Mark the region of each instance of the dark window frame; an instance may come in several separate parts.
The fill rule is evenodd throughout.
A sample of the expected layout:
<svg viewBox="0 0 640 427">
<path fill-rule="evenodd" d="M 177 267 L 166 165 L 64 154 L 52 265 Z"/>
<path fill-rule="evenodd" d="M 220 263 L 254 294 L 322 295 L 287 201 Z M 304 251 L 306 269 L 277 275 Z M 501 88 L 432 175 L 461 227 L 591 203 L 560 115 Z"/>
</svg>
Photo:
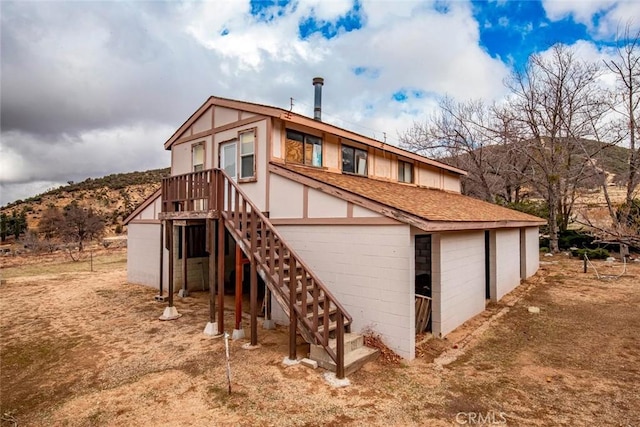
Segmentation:
<svg viewBox="0 0 640 427">
<path fill-rule="evenodd" d="M 368 150 L 359 148 L 349 145 L 343 144 L 341 148 L 342 162 L 342 172 L 362 176 L 368 176 Z M 356 162 L 358 154 L 364 154 L 365 164 L 364 172 L 360 173 L 357 169 L 357 164 Z M 351 167 L 352 170 L 346 170 L 345 165 L 345 150 L 351 150 L 351 156 L 352 160 Z"/>
<path fill-rule="evenodd" d="M 398 182 L 411 184 L 414 183 L 415 176 L 413 163 L 403 160 L 398 160 Z M 410 176 L 407 181 L 406 174 L 406 166 L 409 166 L 409 170 Z"/>
</svg>

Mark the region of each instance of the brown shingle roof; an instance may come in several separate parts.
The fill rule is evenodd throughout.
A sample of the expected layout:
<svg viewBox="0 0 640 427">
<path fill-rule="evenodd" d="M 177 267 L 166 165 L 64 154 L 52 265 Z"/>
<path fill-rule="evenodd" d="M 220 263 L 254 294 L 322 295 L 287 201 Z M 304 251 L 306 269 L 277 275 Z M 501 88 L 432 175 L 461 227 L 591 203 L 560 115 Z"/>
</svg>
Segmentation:
<svg viewBox="0 0 640 427">
<path fill-rule="evenodd" d="M 278 163 L 278 166 L 298 174 L 366 198 L 378 203 L 394 208 L 429 221 L 466 222 L 492 222 L 503 221 L 530 222 L 538 224 L 545 223 L 543 219 L 497 205 L 452 192 L 385 181 L 354 175 L 334 173 L 320 169 L 289 164 L 283 165 Z"/>
</svg>

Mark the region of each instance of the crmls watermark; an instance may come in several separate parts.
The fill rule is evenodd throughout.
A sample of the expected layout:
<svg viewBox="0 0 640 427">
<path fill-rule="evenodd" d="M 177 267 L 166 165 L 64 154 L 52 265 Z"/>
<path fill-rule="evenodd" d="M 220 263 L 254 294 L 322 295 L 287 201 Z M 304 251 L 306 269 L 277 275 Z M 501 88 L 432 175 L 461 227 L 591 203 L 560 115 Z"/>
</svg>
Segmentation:
<svg viewBox="0 0 640 427">
<path fill-rule="evenodd" d="M 507 421 L 506 414 L 502 412 L 489 411 L 485 413 L 481 412 L 461 412 L 457 413 L 455 419 L 457 424 L 464 425 L 506 425 Z"/>
</svg>

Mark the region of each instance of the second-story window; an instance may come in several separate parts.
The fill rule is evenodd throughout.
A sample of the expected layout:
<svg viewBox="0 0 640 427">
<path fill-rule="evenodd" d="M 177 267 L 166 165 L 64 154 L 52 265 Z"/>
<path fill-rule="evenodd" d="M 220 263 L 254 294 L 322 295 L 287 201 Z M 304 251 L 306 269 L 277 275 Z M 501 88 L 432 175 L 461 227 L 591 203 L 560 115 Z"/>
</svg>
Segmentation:
<svg viewBox="0 0 640 427">
<path fill-rule="evenodd" d="M 400 160 L 398 162 L 398 181 L 406 183 L 413 183 L 413 164 Z"/>
<path fill-rule="evenodd" d="M 342 171 L 344 172 L 357 174 L 362 175 L 367 175 L 367 151 L 361 149 L 343 145 L 342 148 Z"/>
<path fill-rule="evenodd" d="M 285 147 L 286 151 L 285 158 L 287 162 L 303 164 L 318 167 L 322 167 L 322 139 L 318 137 L 291 130 L 286 130 L 286 143 Z"/>
<path fill-rule="evenodd" d="M 204 170 L 204 143 L 199 143 L 192 146 L 192 164 L 194 172 L 198 172 Z"/>
<path fill-rule="evenodd" d="M 255 178 L 255 130 L 239 133 L 240 151 L 240 172 L 239 179 L 248 179 Z"/>
</svg>

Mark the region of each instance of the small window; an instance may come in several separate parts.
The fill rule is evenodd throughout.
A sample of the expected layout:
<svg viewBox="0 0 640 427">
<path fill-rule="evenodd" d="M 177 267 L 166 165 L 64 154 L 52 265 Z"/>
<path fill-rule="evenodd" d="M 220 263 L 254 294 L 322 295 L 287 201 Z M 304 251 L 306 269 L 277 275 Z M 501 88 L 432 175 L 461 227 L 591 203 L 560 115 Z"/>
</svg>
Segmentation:
<svg viewBox="0 0 640 427">
<path fill-rule="evenodd" d="M 244 132 L 239 135 L 240 147 L 240 179 L 244 179 L 255 178 L 255 131 L 253 130 L 248 132 Z"/>
<path fill-rule="evenodd" d="M 413 166 L 411 163 L 403 161 L 398 161 L 398 181 L 406 183 L 413 183 Z"/>
<path fill-rule="evenodd" d="M 202 142 L 192 146 L 192 157 L 193 171 L 198 172 L 204 170 L 204 145 Z"/>
<path fill-rule="evenodd" d="M 286 149 L 285 159 L 287 162 L 303 164 L 318 167 L 322 167 L 322 139 L 318 137 L 291 130 L 286 130 L 286 138 L 285 151 Z"/>
<path fill-rule="evenodd" d="M 360 175 L 367 175 L 367 151 L 360 149 L 348 146 L 342 145 L 342 172 L 352 173 Z"/>
</svg>

